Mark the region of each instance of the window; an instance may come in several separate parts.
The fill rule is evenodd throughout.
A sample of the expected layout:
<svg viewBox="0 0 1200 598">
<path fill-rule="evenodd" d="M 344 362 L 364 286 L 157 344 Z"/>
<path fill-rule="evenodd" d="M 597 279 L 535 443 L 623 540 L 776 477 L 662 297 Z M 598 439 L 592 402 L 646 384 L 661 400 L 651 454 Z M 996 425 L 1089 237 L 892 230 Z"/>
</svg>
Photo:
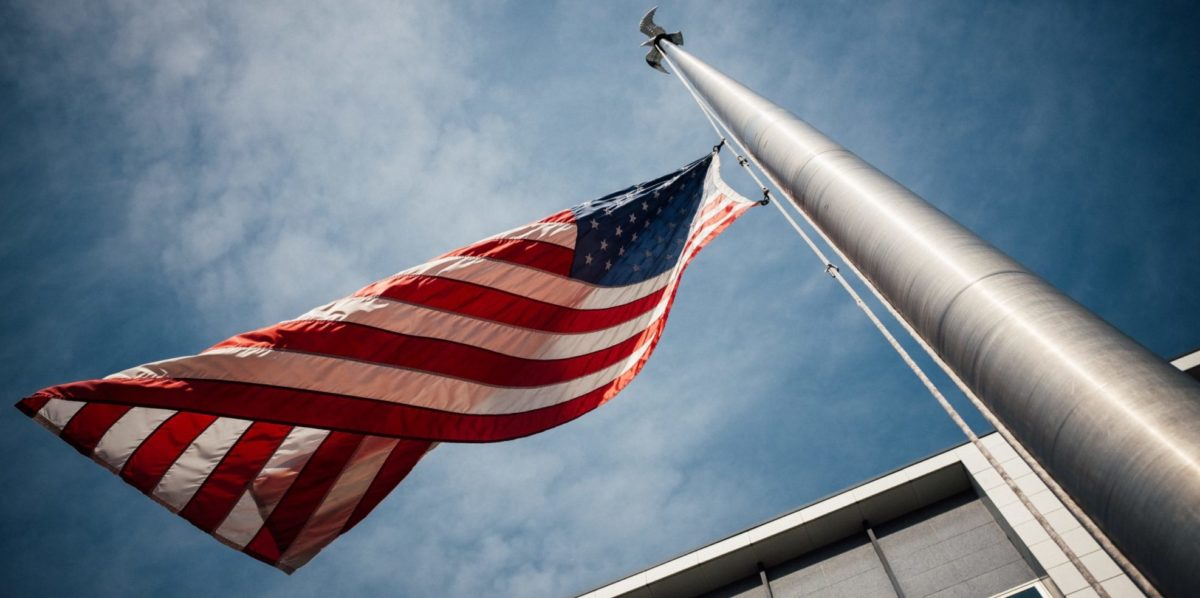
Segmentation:
<svg viewBox="0 0 1200 598">
<path fill-rule="evenodd" d="M 1051 598 L 1041 581 L 1034 581 L 995 595 L 991 598 Z"/>
</svg>

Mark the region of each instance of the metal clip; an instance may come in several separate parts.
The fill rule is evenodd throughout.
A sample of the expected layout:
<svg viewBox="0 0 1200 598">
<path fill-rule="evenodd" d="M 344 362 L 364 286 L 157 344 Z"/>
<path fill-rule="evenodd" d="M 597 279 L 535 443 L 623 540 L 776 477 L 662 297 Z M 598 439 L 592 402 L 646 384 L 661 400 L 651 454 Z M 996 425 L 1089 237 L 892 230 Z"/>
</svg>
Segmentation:
<svg viewBox="0 0 1200 598">
<path fill-rule="evenodd" d="M 749 161 L 743 156 L 738 154 L 737 159 L 737 160 L 740 166 L 747 167 L 749 163 Z"/>
<path fill-rule="evenodd" d="M 840 273 L 840 269 L 832 263 L 827 263 L 826 265 L 825 272 L 831 276 L 832 278 L 836 278 L 838 273 Z"/>
<path fill-rule="evenodd" d="M 725 144 L 726 140 L 723 136 L 718 143 L 713 147 L 712 151 L 714 154 L 718 153 Z"/>
<path fill-rule="evenodd" d="M 764 206 L 769 205 L 770 201 L 770 191 L 766 187 L 762 187 L 761 190 L 763 195 L 763 199 L 758 202 L 759 205 Z"/>
</svg>

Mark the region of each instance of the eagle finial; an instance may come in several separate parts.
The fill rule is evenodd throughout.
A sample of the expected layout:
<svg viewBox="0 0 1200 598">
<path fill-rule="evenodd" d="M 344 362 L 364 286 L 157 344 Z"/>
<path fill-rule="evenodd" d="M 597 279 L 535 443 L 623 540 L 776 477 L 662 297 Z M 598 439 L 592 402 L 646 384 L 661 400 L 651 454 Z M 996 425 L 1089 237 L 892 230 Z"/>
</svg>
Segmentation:
<svg viewBox="0 0 1200 598">
<path fill-rule="evenodd" d="M 662 65 L 662 52 L 658 46 L 659 41 L 665 39 L 676 45 L 683 45 L 683 37 L 681 32 L 669 33 L 654 22 L 654 17 L 657 7 L 653 7 L 643 16 L 639 25 L 639 30 L 650 38 L 640 45 L 651 47 L 645 58 L 648 65 L 664 73 L 668 73 Z"/>
</svg>

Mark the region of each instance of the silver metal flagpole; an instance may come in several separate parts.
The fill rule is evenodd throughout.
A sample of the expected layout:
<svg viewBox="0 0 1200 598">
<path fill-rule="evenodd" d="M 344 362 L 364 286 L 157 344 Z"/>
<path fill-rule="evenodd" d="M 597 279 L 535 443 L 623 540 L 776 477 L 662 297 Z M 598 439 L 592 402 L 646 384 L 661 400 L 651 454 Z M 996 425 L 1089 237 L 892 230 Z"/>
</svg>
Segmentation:
<svg viewBox="0 0 1200 598">
<path fill-rule="evenodd" d="M 1154 584 L 1166 595 L 1186 595 L 1200 587 L 1200 385 L 908 190 L 798 118 L 679 48 L 672 36 L 660 31 L 652 34 L 651 65 L 660 50 L 782 190 L 954 372 Z"/>
</svg>

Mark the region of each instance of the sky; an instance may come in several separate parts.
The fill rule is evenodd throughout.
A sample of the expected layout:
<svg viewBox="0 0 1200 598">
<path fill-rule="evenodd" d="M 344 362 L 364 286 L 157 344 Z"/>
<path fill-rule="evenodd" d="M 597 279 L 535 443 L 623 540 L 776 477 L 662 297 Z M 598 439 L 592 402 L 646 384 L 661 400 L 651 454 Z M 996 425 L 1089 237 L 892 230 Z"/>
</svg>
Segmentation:
<svg viewBox="0 0 1200 598">
<path fill-rule="evenodd" d="M 196 352 L 234 334 L 289 318 L 435 255 L 677 168 L 709 151 L 715 136 L 679 82 L 644 66 L 636 24 L 649 5 L 629 2 L 131 2 L 112 0 L 11 1 L 0 7 L 0 396 L 11 403 L 44 386 L 103 376 L 136 364 Z M 147 499 L 12 409 L 0 412 L 0 586 L 7 595 L 263 595 L 560 596 L 589 590 L 961 442 L 959 432 L 773 209 L 754 209 L 708 247 L 688 270 L 660 346 L 641 375 L 617 399 L 572 423 L 527 439 L 488 445 L 444 445 L 429 455 L 372 515 L 291 577 L 228 549 Z M 761 2 L 662 2 L 657 21 L 685 34 L 687 50 L 812 123 L 1166 359 L 1200 347 L 1200 79 L 1199 10 L 1189 3 L 887 1 Z M 725 153 L 724 178 L 749 196 L 756 189 Z M 986 425 L 941 377 L 935 377 L 980 432 Z"/>
</svg>

